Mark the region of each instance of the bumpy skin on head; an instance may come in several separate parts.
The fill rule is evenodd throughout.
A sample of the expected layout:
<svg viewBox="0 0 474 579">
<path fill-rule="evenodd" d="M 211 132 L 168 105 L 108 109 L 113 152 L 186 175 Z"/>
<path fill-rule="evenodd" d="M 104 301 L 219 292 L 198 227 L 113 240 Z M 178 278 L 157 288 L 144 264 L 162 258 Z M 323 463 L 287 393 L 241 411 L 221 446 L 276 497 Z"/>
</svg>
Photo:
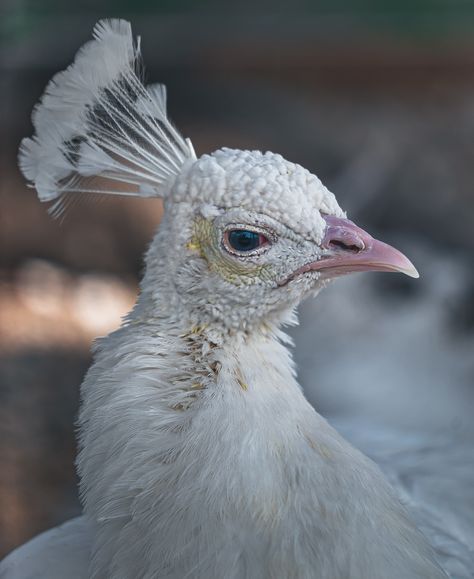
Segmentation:
<svg viewBox="0 0 474 579">
<path fill-rule="evenodd" d="M 238 207 L 266 213 L 309 240 L 317 243 L 321 241 L 326 225 L 319 212 L 342 217 L 345 216 L 334 196 L 321 182 L 318 177 L 299 165 L 285 160 L 281 155 L 269 152 L 233 150 L 228 148 L 222 148 L 209 155 L 204 155 L 185 169 L 178 175 L 171 193 L 172 198 L 177 201 L 209 203 L 221 207 L 229 208 Z"/>
</svg>

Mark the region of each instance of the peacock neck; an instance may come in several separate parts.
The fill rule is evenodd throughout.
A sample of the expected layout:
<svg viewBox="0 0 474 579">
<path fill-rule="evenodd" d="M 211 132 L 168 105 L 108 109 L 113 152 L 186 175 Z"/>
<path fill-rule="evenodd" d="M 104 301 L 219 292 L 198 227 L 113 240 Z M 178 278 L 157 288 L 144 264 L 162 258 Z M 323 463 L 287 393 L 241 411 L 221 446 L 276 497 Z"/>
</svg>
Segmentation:
<svg viewBox="0 0 474 579">
<path fill-rule="evenodd" d="M 291 323 L 297 323 L 294 311 L 288 311 L 260 323 L 254 323 L 251 331 L 229 329 L 217 323 L 202 322 L 177 310 L 161 308 L 150 313 L 150 308 L 142 307 L 139 301 L 139 306 L 130 317 L 129 323 L 123 330 L 122 338 L 126 343 L 134 335 L 142 341 L 145 335 L 152 345 L 150 365 L 160 377 L 161 395 L 174 393 L 168 400 L 173 409 L 186 410 L 197 404 L 195 410 L 208 403 L 207 397 L 218 393 L 223 396 L 235 391 L 241 396 L 250 398 L 272 390 L 295 391 L 301 397 L 301 390 L 295 379 L 294 363 L 289 347 L 292 343 L 291 338 L 280 329 L 282 318 Z M 112 350 L 117 346 L 112 343 Z"/>
<path fill-rule="evenodd" d="M 139 568 L 142 578 L 229 577 L 233 579 L 277 577 L 311 579 L 316 562 L 324 579 L 342 576 L 334 561 L 339 561 L 345 570 L 355 565 L 354 577 L 380 577 L 392 543 L 406 536 L 424 552 L 425 546 L 375 466 L 343 440 L 307 402 L 295 379 L 292 359 L 279 329 L 262 327 L 261 333 L 227 335 L 226 339 L 210 327 L 192 326 L 165 315 L 143 317 L 134 312 L 126 326 L 99 343 L 95 361 L 83 384 L 78 465 L 86 513 L 95 524 L 91 579 L 131 578 Z M 383 574 L 389 579 L 402 576 L 441 577 L 431 565 L 429 574 L 411 573 L 412 562 L 396 561 L 394 574 Z M 351 557 L 376 543 L 370 559 L 360 558 L 367 575 Z"/>
<path fill-rule="evenodd" d="M 258 332 L 225 334 L 212 326 L 194 325 L 183 317 L 178 319 L 175 314 L 144 315 L 145 309 L 139 308 L 132 313 L 125 327 L 98 342 L 94 362 L 82 386 L 82 405 L 80 413 L 80 453 L 78 463 L 86 498 L 97 484 L 93 479 L 88 484 L 88 474 L 104 470 L 116 473 L 116 467 L 108 469 L 110 465 L 125 462 L 138 467 L 136 456 L 149 456 L 157 464 L 157 472 L 161 472 L 160 457 L 199 437 L 198 423 L 209 437 L 221 430 L 223 438 L 215 438 L 216 449 L 232 433 L 237 439 L 245 432 L 260 441 L 280 438 L 282 432 L 296 431 L 306 414 L 317 415 L 306 401 L 296 380 L 292 356 L 287 347 L 290 340 L 277 326 L 262 325 Z M 137 470 L 129 476 L 135 479 Z"/>
<path fill-rule="evenodd" d="M 97 523 L 96 548 L 101 554 L 94 559 L 102 562 L 92 574 L 92 578 L 109 577 L 110 560 L 126 569 L 144 552 L 150 553 L 152 576 L 166 576 L 167 564 L 177 570 L 176 577 L 184 576 L 191 561 L 210 546 L 196 530 L 197 519 L 212 533 L 213 552 L 232 547 L 238 553 L 251 549 L 253 538 L 261 542 L 275 522 L 288 516 L 287 490 L 305 482 L 307 464 L 315 464 L 313 455 L 316 451 L 322 462 L 326 460 L 325 443 L 318 444 L 315 433 L 324 422 L 306 401 L 295 379 L 291 355 L 285 344 L 289 339 L 275 327 L 262 327 L 260 333 L 237 333 L 224 337 L 212 327 L 192 326 L 165 315 L 143 317 L 135 312 L 126 326 L 99 343 L 95 361 L 83 384 L 80 418 L 80 450 L 78 465 L 86 513 Z M 169 562 L 173 553 L 183 553 L 181 562 Z M 207 576 L 226 576 L 223 570 Z"/>
</svg>

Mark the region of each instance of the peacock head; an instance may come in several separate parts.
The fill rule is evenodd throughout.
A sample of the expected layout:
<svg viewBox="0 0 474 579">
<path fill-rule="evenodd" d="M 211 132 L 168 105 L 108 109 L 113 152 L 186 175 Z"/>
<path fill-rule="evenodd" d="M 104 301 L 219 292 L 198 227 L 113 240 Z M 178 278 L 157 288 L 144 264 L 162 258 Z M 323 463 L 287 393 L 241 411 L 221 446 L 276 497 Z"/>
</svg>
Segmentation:
<svg viewBox="0 0 474 579">
<path fill-rule="evenodd" d="M 396 249 L 372 237 L 347 219 L 333 195 L 317 177 L 299 165 L 287 161 L 280 155 L 268 152 L 234 150 L 225 148 L 185 164 L 170 188 L 165 207 L 165 216 L 161 227 L 164 234 L 159 234 L 149 253 L 148 264 L 157 264 L 156 254 L 164 256 L 165 264 L 151 265 L 152 271 L 160 277 L 162 269 L 173 280 L 172 284 L 181 305 L 187 309 L 198 323 L 215 321 L 233 328 L 246 328 L 270 319 L 285 317 L 305 296 L 317 293 L 328 281 L 345 274 L 358 271 L 398 271 L 414 277 L 419 276 L 410 261 Z"/>
<path fill-rule="evenodd" d="M 334 277 L 356 271 L 399 271 L 414 277 L 419 276 L 410 261 L 395 249 L 373 238 L 346 218 L 336 200 L 315 175 L 273 153 L 224 149 L 197 158 L 189 140 L 182 137 L 166 117 L 166 89 L 161 85 L 144 86 L 139 44 L 134 41 L 129 23 L 122 20 L 99 21 L 94 30 L 94 38 L 79 51 L 73 64 L 52 79 L 32 118 L 37 134 L 21 143 L 19 163 L 26 177 L 36 188 L 42 201 L 56 200 L 53 211 L 61 213 L 64 200 L 83 192 L 162 197 L 165 204 L 165 217 L 147 255 L 147 269 L 141 293 L 159 308 L 164 306 L 197 323 L 217 322 L 227 328 L 245 329 L 273 318 L 281 319 L 308 294 L 315 293 Z"/>
</svg>

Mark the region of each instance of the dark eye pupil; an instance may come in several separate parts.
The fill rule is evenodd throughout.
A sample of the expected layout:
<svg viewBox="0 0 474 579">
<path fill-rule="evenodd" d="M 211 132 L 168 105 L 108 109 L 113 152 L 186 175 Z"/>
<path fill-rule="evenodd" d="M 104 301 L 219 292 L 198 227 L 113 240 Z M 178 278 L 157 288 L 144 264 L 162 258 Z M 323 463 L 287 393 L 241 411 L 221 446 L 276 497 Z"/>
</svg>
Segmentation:
<svg viewBox="0 0 474 579">
<path fill-rule="evenodd" d="M 258 233 L 253 231 L 247 230 L 233 230 L 228 233 L 228 238 L 230 246 L 235 250 L 244 252 L 253 250 L 257 248 L 262 244 L 261 239 L 262 236 Z"/>
</svg>

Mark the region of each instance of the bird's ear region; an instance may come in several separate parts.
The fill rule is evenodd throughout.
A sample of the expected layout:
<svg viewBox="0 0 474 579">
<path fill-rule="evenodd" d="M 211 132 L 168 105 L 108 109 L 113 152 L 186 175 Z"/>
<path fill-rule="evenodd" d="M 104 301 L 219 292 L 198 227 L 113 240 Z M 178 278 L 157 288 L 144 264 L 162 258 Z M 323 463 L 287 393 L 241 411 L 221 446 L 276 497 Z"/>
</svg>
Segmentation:
<svg viewBox="0 0 474 579">
<path fill-rule="evenodd" d="M 256 253 L 240 251 L 233 252 L 229 246 L 229 229 L 221 226 L 214 219 L 197 216 L 194 221 L 191 236 L 186 245 L 186 249 L 197 254 L 206 261 L 210 271 L 217 274 L 228 282 L 234 285 L 242 286 L 268 282 L 272 279 L 270 264 L 260 263 L 251 257 Z M 235 229 L 231 231 L 253 231 L 250 225 L 248 229 Z"/>
</svg>

